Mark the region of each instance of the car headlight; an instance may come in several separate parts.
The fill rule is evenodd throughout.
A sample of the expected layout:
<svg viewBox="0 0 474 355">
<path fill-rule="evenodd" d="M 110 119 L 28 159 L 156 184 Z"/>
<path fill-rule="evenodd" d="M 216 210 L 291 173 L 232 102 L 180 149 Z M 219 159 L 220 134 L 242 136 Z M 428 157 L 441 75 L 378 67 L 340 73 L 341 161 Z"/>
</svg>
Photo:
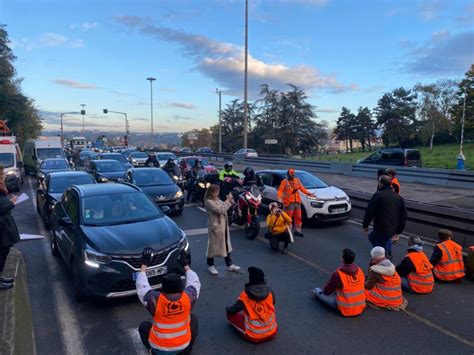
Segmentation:
<svg viewBox="0 0 474 355">
<path fill-rule="evenodd" d="M 184 250 L 186 252 L 190 251 L 189 250 L 189 242 L 186 236 L 186 233 L 182 230 L 180 230 L 181 236 L 181 238 L 179 242 L 178 247 L 180 250 Z"/>
<path fill-rule="evenodd" d="M 174 175 L 173 174 L 173 179 L 174 181 L 178 181 L 179 180 L 178 176 Z"/>
<path fill-rule="evenodd" d="M 15 177 L 19 178 L 19 176 L 18 172 L 11 170 L 13 171 L 8 171 L 6 175 L 8 176 L 6 177 Z"/>
<path fill-rule="evenodd" d="M 133 159 L 132 158 L 132 163 L 137 163 L 137 160 Z"/>
<path fill-rule="evenodd" d="M 350 199 L 349 196 L 346 195 L 344 198 L 346 201 L 350 203 Z"/>
<path fill-rule="evenodd" d="M 198 184 L 199 187 L 205 189 L 206 187 L 206 185 L 204 183 L 200 182 Z"/>
<path fill-rule="evenodd" d="M 101 182 L 107 182 L 108 180 L 106 177 L 102 176 L 101 176 L 97 179 Z"/>
<path fill-rule="evenodd" d="M 44 173 L 39 172 L 37 175 L 38 178 L 40 179 L 44 179 L 45 177 Z"/>
<path fill-rule="evenodd" d="M 209 188 L 211 184 L 208 182 L 206 184 L 206 188 Z"/>
<path fill-rule="evenodd" d="M 175 195 L 174 198 L 177 199 L 182 197 L 183 196 L 183 192 L 180 190 L 178 190 Z"/>
<path fill-rule="evenodd" d="M 321 208 L 323 207 L 325 202 L 322 200 L 315 199 L 311 199 L 311 206 L 314 208 Z"/>
<path fill-rule="evenodd" d="M 107 263 L 111 261 L 111 257 L 107 255 L 99 253 L 90 249 L 86 249 L 85 248 L 84 253 L 85 264 L 91 267 L 95 268 L 99 268 L 101 263 L 102 264 Z"/>
</svg>

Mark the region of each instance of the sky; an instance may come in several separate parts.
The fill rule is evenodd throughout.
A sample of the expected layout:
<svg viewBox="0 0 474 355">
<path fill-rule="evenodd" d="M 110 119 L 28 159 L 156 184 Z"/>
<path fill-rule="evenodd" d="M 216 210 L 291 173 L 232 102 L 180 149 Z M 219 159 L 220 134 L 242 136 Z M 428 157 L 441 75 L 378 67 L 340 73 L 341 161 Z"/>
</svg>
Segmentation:
<svg viewBox="0 0 474 355">
<path fill-rule="evenodd" d="M 59 112 L 75 112 L 81 109 L 80 104 L 86 104 L 86 128 L 116 131 L 124 131 L 125 127 L 123 116 L 111 113 L 104 115 L 102 109 L 128 113 L 131 132 L 150 132 L 150 82 L 145 79 L 153 76 L 154 132 L 182 132 L 197 128 L 207 128 L 218 122 L 218 98 L 216 88 L 222 90 L 223 107 L 232 100 L 243 97 L 244 37 L 244 0 L 68 0 L 0 0 L 0 23 L 7 25 L 13 51 L 17 58 L 15 65 L 25 94 L 33 98 L 44 119 L 43 125 L 46 130 L 59 129 Z M 249 100 L 257 100 L 260 85 L 266 83 L 273 89 L 286 90 L 289 82 L 305 89 L 318 117 L 317 121 L 326 120 L 333 126 L 343 105 L 355 112 L 361 106 L 374 108 L 382 94 L 402 86 L 411 89 L 417 82 L 430 83 L 442 78 L 461 79 L 474 61 L 474 2 L 460 0 L 438 1 L 338 0 L 249 0 Z M 82 117 L 68 114 L 64 120 L 65 130 L 82 129 Z"/>
</svg>

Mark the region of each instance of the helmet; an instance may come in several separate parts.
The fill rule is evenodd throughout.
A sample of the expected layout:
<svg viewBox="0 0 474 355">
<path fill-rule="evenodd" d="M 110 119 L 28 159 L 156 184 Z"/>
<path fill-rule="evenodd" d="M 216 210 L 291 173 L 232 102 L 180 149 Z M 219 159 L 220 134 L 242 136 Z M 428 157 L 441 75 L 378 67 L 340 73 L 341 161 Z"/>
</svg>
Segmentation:
<svg viewBox="0 0 474 355">
<path fill-rule="evenodd" d="M 167 163 L 172 164 L 176 163 L 175 162 L 173 157 L 169 157 L 171 158 L 168 158 Z"/>
<path fill-rule="evenodd" d="M 254 169 L 253 168 L 249 166 L 250 167 L 246 167 L 243 172 L 243 175 L 248 178 L 253 178 L 255 175 Z"/>
<path fill-rule="evenodd" d="M 226 162 L 224 166 L 225 171 L 229 171 L 228 172 L 232 170 L 233 170 L 233 163 L 231 162 Z"/>
<path fill-rule="evenodd" d="M 194 166 L 197 167 L 202 167 L 203 163 L 202 165 L 202 159 L 196 159 L 195 162 Z"/>
</svg>

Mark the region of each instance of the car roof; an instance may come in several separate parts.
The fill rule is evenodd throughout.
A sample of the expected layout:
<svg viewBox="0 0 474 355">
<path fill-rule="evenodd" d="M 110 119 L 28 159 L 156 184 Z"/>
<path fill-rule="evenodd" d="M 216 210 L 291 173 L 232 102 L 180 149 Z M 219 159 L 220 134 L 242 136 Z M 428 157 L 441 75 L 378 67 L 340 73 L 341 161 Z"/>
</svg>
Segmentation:
<svg viewBox="0 0 474 355">
<path fill-rule="evenodd" d="M 113 159 L 101 159 L 99 160 L 91 160 L 92 162 L 99 163 L 108 163 L 106 162 L 111 163 L 109 162 L 117 163 L 117 161 Z"/>
<path fill-rule="evenodd" d="M 279 169 L 277 170 L 265 169 L 267 170 L 259 170 L 255 172 L 258 173 L 273 173 L 277 175 L 284 176 L 282 175 L 286 176 L 288 170 Z M 302 170 L 295 170 L 295 173 L 306 173 L 310 174 L 309 172 Z"/>
<path fill-rule="evenodd" d="M 115 183 L 113 184 L 96 184 L 78 185 L 74 185 L 73 188 L 83 197 L 87 197 L 101 195 L 113 194 L 124 193 L 128 193 L 137 191 L 141 191 L 139 187 L 129 184 Z"/>
<path fill-rule="evenodd" d="M 89 174 L 83 171 L 63 171 L 61 172 L 52 172 L 48 174 L 51 177 L 65 177 L 84 176 L 90 176 Z M 91 178 L 92 180 L 92 177 Z"/>
<path fill-rule="evenodd" d="M 63 158 L 48 158 L 46 159 L 45 159 L 41 162 L 50 161 L 64 161 L 67 159 Z"/>
<path fill-rule="evenodd" d="M 131 168 L 127 170 L 130 171 L 160 171 L 164 173 L 166 172 L 163 169 L 154 167 L 140 167 L 138 168 Z"/>
</svg>

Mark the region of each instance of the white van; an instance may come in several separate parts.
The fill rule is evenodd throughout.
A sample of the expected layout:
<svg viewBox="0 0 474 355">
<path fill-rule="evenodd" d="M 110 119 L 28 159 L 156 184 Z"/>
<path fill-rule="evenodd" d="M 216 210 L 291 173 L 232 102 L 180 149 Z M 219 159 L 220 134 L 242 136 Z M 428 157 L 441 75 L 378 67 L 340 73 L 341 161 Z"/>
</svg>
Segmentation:
<svg viewBox="0 0 474 355">
<path fill-rule="evenodd" d="M 85 137 L 73 137 L 71 141 L 70 142 L 70 146 L 72 150 L 81 150 L 87 147 L 87 141 Z"/>
<path fill-rule="evenodd" d="M 20 189 L 21 183 L 22 185 L 24 181 L 23 176 L 23 165 L 21 152 L 19 146 L 16 142 L 16 137 L 12 136 L 7 136 L 3 137 L 0 137 L 0 164 L 4 167 L 5 177 L 5 184 L 7 188 L 10 192 L 18 192 Z"/>
<path fill-rule="evenodd" d="M 51 158 L 62 158 L 66 159 L 65 153 L 62 147 L 60 137 L 41 137 L 35 140 L 29 140 L 25 143 L 24 150 L 24 164 L 25 174 L 36 174 L 38 170 L 39 166 L 43 160 Z"/>
</svg>

